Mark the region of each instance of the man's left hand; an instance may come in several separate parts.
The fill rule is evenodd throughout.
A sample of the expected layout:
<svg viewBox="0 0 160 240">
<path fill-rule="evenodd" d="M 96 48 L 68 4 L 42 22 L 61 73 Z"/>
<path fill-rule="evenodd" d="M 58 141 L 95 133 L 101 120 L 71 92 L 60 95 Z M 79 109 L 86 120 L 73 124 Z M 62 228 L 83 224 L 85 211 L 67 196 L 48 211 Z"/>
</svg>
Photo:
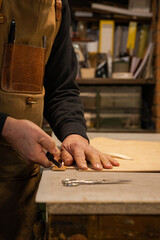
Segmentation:
<svg viewBox="0 0 160 240">
<path fill-rule="evenodd" d="M 81 169 L 87 169 L 87 162 L 90 162 L 94 169 L 98 170 L 102 170 L 103 168 L 110 169 L 114 167 L 112 166 L 119 166 L 119 162 L 114 159 L 106 154 L 104 154 L 89 145 L 88 140 L 79 135 L 73 134 L 68 136 L 67 136 L 63 142 L 61 148 L 61 158 L 63 162 L 64 160 L 65 165 L 69 166 L 73 164 L 74 160 L 76 162 L 77 166 Z"/>
</svg>

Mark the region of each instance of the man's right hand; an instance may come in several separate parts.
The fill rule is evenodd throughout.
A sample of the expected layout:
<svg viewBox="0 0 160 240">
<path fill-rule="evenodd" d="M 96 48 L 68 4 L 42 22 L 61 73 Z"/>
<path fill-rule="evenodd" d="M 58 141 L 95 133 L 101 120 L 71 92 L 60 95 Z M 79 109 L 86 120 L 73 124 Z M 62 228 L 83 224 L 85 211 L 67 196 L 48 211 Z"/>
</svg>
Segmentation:
<svg viewBox="0 0 160 240">
<path fill-rule="evenodd" d="M 7 117 L 2 132 L 2 137 L 9 143 L 10 143 L 14 150 L 24 159 L 29 162 L 41 164 L 44 167 L 48 167 L 52 164 L 51 163 L 47 158 L 44 151 L 48 151 L 54 155 L 55 159 L 59 160 L 60 152 L 55 143 L 53 139 L 48 135 L 40 128 L 35 124 L 30 121 L 26 120 L 19 120 L 9 117 Z"/>
</svg>

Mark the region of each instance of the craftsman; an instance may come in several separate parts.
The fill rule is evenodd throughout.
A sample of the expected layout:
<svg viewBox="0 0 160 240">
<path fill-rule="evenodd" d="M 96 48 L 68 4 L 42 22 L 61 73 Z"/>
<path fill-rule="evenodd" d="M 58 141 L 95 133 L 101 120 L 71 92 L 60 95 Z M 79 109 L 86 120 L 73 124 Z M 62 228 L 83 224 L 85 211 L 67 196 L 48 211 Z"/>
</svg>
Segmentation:
<svg viewBox="0 0 160 240">
<path fill-rule="evenodd" d="M 103 168 L 112 168 L 113 165 L 118 167 L 118 162 L 94 149 L 89 145 L 86 133 L 86 127 L 84 118 L 82 105 L 79 96 L 79 90 L 75 82 L 76 72 L 76 57 L 72 45 L 70 37 L 70 12 L 67 0 L 63 0 L 61 10 L 61 0 L 36 0 L 18 1 L 0 0 L 0 12 L 1 16 L 0 31 L 0 76 L 1 80 L 0 99 L 0 132 L 1 136 L 0 143 L 0 214 L 1 218 L 0 227 L 0 240 L 16 239 L 31 240 L 33 232 L 32 230 L 35 219 L 36 206 L 34 202 L 35 194 L 40 177 L 39 170 L 39 166 L 48 167 L 52 164 L 45 155 L 45 151 L 51 152 L 58 160 L 59 156 L 65 163 L 65 165 L 71 165 L 74 159 L 79 167 L 86 170 L 87 166 L 86 160 L 90 162 L 95 169 L 100 170 Z M 43 67 L 39 70 L 37 62 L 43 63 L 44 50 L 42 40 L 45 35 L 47 39 L 44 80 L 45 98 L 44 91 L 40 83 L 32 85 L 37 89 L 31 89 L 32 81 L 35 77 L 35 73 L 43 75 Z M 43 108 L 43 98 L 44 96 L 44 115 L 56 135 L 62 141 L 61 152 L 57 147 L 53 139 L 44 132 L 40 127 L 42 122 Z M 14 19 L 16 24 L 15 39 L 11 44 L 7 44 L 12 19 Z M 17 71 L 13 69 L 18 69 L 17 60 L 22 67 L 24 62 L 24 67 Z M 33 69 L 26 68 L 31 60 Z M 16 59 L 21 59 L 24 51 L 23 62 Z M 14 56 L 15 62 L 10 60 Z M 56 8 L 53 6 L 56 1 Z M 37 53 L 39 57 L 36 59 Z"/>
</svg>

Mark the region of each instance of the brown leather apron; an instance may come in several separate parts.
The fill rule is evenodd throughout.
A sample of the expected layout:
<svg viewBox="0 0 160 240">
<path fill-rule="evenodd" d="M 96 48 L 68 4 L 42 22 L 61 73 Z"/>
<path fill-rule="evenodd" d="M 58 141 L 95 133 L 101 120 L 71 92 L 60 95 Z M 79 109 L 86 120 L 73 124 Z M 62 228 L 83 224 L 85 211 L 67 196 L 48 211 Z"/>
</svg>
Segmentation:
<svg viewBox="0 0 160 240">
<path fill-rule="evenodd" d="M 28 81 L 32 76 L 32 72 L 39 71 L 36 67 L 38 59 L 32 59 L 32 55 L 37 56 L 38 48 L 42 50 L 43 46 L 43 37 L 47 36 L 46 59 L 40 62 L 39 66 L 43 61 L 41 80 L 44 70 L 44 66 L 47 61 L 50 54 L 53 43 L 60 26 L 61 20 L 61 10 L 62 4 L 61 0 L 27 0 L 23 1 L 17 0 L 0 0 L 0 80 L 1 84 L 0 93 L 0 112 L 4 112 L 17 119 L 27 119 L 41 126 L 43 115 L 43 104 L 44 90 L 42 86 L 36 85 L 37 89 L 32 89 L 32 83 L 28 89 Z M 0 240 L 31 240 L 33 236 L 33 225 L 35 220 L 36 212 L 35 195 L 40 177 L 39 170 L 39 166 L 35 164 L 30 164 L 23 160 L 12 148 L 9 144 L 0 138 Z M 16 39 L 15 44 L 7 45 L 10 25 L 13 18 L 16 23 Z M 23 48 L 25 60 L 20 62 L 25 63 L 19 66 L 18 60 L 23 58 Z M 23 77 L 26 82 L 23 89 L 20 82 Z M 27 73 L 29 77 L 25 79 L 25 71 L 27 63 Z M 18 69 L 24 68 L 21 75 L 19 72 L 15 73 Z M 32 51 L 32 47 L 35 48 L 35 53 L 28 55 Z M 15 61 L 11 66 L 11 55 Z M 35 64 L 35 69 L 31 66 L 30 61 Z M 33 78 L 37 82 L 37 77 L 34 73 Z M 9 80 L 12 80 L 11 84 L 7 85 Z"/>
</svg>

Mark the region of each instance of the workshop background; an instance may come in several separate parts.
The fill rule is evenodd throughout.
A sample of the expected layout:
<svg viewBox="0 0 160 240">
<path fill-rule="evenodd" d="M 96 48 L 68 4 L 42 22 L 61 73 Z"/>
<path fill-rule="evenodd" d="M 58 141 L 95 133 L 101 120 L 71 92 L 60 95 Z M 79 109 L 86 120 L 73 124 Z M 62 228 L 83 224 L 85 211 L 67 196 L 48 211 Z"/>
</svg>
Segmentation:
<svg viewBox="0 0 160 240">
<path fill-rule="evenodd" d="M 77 82 L 80 88 L 82 101 L 83 101 L 86 121 L 87 121 L 88 131 L 109 132 L 148 132 L 146 133 L 160 132 L 160 37 L 159 0 L 145 0 L 141 1 L 125 0 L 118 1 L 114 0 L 110 1 L 91 0 L 69 0 L 71 11 L 72 22 L 71 29 L 71 36 L 78 60 Z"/>
</svg>

